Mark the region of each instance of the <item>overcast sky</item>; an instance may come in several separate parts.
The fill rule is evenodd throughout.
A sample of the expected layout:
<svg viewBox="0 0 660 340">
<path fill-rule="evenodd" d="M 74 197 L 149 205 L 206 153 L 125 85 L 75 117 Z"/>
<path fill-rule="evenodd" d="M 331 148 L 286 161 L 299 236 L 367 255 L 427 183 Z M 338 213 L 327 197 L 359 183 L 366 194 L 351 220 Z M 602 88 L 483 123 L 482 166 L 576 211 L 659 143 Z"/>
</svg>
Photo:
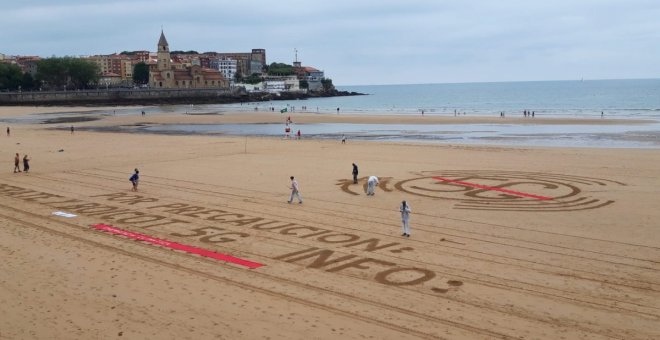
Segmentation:
<svg viewBox="0 0 660 340">
<path fill-rule="evenodd" d="M 11 55 L 27 55 L 52 56 L 106 54 L 128 50 L 155 50 L 162 26 L 172 50 L 185 50 L 229 52 L 248 52 L 253 48 L 266 48 L 268 62 L 293 62 L 295 47 L 302 63 L 322 70 L 339 85 L 432 83 L 497 81 L 634 78 L 659 78 L 660 71 L 660 0 L 654 0 L 402 0 L 256 1 L 192 0 L 113 1 L 105 0 L 0 0 L 0 53 Z"/>
</svg>

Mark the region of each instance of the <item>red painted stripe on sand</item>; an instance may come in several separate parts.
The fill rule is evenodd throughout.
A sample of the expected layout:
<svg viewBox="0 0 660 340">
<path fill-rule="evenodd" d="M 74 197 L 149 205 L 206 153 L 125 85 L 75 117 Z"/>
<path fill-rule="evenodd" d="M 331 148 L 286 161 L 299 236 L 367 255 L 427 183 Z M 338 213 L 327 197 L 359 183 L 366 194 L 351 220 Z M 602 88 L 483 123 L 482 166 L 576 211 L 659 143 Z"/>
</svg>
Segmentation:
<svg viewBox="0 0 660 340">
<path fill-rule="evenodd" d="M 466 182 L 455 180 L 453 180 L 441 177 L 431 177 L 434 179 L 441 181 L 447 182 L 454 183 L 467 186 L 472 187 L 488 190 L 498 191 L 518 196 L 525 197 L 534 198 L 540 200 L 551 200 L 554 198 L 549 197 L 531 194 L 510 190 L 473 183 Z"/>
<path fill-rule="evenodd" d="M 95 229 L 108 232 L 117 235 L 123 236 L 137 240 L 147 242 L 152 244 L 186 252 L 202 256 L 236 264 L 247 267 L 251 269 L 257 268 L 263 266 L 262 264 L 246 260 L 228 255 L 192 246 L 182 244 L 152 237 L 147 235 L 133 232 L 114 227 L 109 225 L 101 224 L 92 225 Z"/>
</svg>

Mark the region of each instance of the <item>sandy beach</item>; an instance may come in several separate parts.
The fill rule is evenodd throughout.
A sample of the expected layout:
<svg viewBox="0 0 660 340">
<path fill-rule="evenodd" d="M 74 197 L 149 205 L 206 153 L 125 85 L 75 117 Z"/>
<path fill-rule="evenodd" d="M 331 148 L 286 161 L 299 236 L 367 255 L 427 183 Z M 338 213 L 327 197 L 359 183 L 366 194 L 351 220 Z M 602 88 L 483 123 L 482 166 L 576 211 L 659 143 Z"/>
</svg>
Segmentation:
<svg viewBox="0 0 660 340">
<path fill-rule="evenodd" d="M 105 116 L 95 121 L 77 123 L 75 133 L 41 124 L 10 124 L 12 135 L 0 137 L 0 148 L 5 171 L 0 176 L 0 339 L 366 339 L 660 339 L 660 238 L 658 231 L 660 192 L 658 149 L 610 149 L 468 146 L 370 142 L 249 137 L 159 135 L 86 131 L 86 127 L 146 124 L 201 124 L 282 122 L 282 115 L 262 112 L 210 113 L 205 115 Z M 310 113 L 291 113 L 297 123 L 417 123 L 421 120 L 437 123 L 499 123 L 499 118 L 470 117 L 321 115 Z M 1 107 L 0 118 L 52 112 L 82 112 L 98 108 Z M 535 118 L 534 124 L 620 124 L 623 120 Z M 404 199 L 412 206 L 410 238 L 402 237 L 399 205 Z M 291 175 L 299 181 L 304 204 L 287 204 Z M 30 172 L 12 173 L 14 154 L 29 154 Z M 365 195 L 366 177 L 374 175 L 381 179 L 374 196 Z M 139 192 L 132 192 L 128 179 L 135 167 L 140 170 Z M 351 162 L 359 164 L 359 183 L 352 184 Z M 524 118 L 507 118 L 507 124 L 525 124 Z M 220 260 L 209 257 L 210 252 L 233 256 Z M 249 269 L 245 261 L 260 265 Z"/>
</svg>

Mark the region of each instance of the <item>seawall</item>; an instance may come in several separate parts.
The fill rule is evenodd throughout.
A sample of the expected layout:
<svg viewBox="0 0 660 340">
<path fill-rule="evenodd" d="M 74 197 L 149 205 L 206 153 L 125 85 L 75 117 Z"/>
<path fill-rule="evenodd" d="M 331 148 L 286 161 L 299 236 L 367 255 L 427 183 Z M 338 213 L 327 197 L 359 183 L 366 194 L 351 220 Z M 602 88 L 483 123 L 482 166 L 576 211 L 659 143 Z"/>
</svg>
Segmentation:
<svg viewBox="0 0 660 340">
<path fill-rule="evenodd" d="M 172 104 L 214 104 L 258 101 L 304 99 L 314 97 L 325 97 L 355 95 L 360 93 L 340 91 L 332 91 L 315 93 L 295 92 L 286 92 L 278 94 L 263 92 L 254 92 L 250 93 L 240 90 L 204 89 L 115 89 L 105 90 L 98 90 L 53 91 L 15 92 L 0 93 L 0 106 L 9 106 L 33 105 L 38 106 L 77 106 L 81 105 L 92 106 L 115 105 L 149 105 Z"/>
</svg>

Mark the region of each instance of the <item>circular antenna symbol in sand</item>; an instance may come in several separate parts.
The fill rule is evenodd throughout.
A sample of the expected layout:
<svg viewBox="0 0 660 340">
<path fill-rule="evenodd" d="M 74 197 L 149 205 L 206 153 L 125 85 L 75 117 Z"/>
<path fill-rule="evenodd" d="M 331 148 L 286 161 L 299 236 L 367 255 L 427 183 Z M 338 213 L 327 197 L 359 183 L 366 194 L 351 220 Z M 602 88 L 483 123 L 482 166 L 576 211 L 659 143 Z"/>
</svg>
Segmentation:
<svg viewBox="0 0 660 340">
<path fill-rule="evenodd" d="M 448 170 L 446 171 L 428 171 L 422 172 L 420 177 L 402 181 L 395 184 L 395 189 L 414 195 L 426 197 L 458 201 L 454 208 L 460 209 L 514 211 L 544 211 L 551 212 L 585 210 L 599 208 L 614 203 L 614 201 L 591 196 L 590 191 L 601 193 L 604 186 L 613 185 L 626 185 L 619 182 L 595 178 L 532 172 L 473 170 Z"/>
</svg>

